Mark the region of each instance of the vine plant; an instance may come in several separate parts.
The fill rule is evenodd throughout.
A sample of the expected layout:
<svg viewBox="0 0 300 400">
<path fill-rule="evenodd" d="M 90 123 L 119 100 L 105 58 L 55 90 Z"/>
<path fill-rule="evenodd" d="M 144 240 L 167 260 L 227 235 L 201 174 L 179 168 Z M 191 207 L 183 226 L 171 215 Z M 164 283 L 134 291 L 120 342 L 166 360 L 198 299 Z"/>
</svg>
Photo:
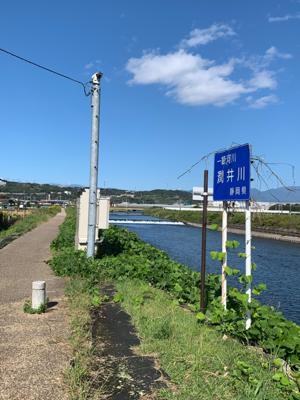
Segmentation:
<svg viewBox="0 0 300 400">
<path fill-rule="evenodd" d="M 228 295 L 227 309 L 225 310 L 219 298 L 215 298 L 210 305 L 207 314 L 198 316 L 200 320 L 216 326 L 217 329 L 223 332 L 237 337 L 242 341 L 248 344 L 258 344 L 274 356 L 274 366 L 278 369 L 272 378 L 280 385 L 291 391 L 291 399 L 300 399 L 299 391 L 300 385 L 300 330 L 298 326 L 292 322 L 285 319 L 282 314 L 271 307 L 263 305 L 254 297 L 249 304 L 248 296 L 245 292 L 247 285 L 252 282 L 252 276 L 247 276 L 238 269 L 225 266 L 225 274 L 234 278 L 237 285 L 229 288 Z M 267 287 L 265 283 L 261 283 L 252 288 L 252 295 L 259 296 Z M 223 262 L 225 253 L 214 251 L 210 253 L 212 259 Z M 251 312 L 252 323 L 250 329 L 245 330 L 245 319 L 248 312 Z M 234 249 L 239 247 L 239 242 L 234 240 L 226 242 L 226 247 L 230 249 Z M 246 254 L 242 252 L 238 252 L 238 257 L 245 258 Z M 252 262 L 252 270 L 256 271 L 256 264 Z"/>
</svg>

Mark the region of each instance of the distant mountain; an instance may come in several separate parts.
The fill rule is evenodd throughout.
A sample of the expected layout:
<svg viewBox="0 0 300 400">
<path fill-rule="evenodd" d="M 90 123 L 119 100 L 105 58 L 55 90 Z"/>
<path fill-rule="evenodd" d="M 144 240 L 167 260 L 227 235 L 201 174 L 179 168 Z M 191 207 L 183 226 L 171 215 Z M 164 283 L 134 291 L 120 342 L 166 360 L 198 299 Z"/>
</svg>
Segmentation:
<svg viewBox="0 0 300 400">
<path fill-rule="evenodd" d="M 137 191 L 114 188 L 101 188 L 101 194 L 104 196 L 110 196 L 113 203 L 117 204 L 123 202 L 139 204 L 192 204 L 192 192 L 183 190 L 174 190 L 158 189 L 141 191 Z M 45 198 L 51 193 L 51 198 L 63 198 L 74 199 L 80 194 L 80 185 L 42 184 L 37 183 L 19 182 L 1 180 L 6 184 L 0 185 L 0 197 L 3 197 L 6 192 L 6 197 L 19 197 L 14 195 L 17 193 L 20 197 L 24 194 L 29 195 L 34 195 Z M 263 191 L 253 188 L 251 192 L 253 200 L 264 202 L 300 203 L 300 186 L 291 186 L 289 191 L 283 187 Z"/>
<path fill-rule="evenodd" d="M 192 194 L 190 191 L 178 190 L 173 190 L 157 189 L 146 191 L 134 191 L 115 189 L 106 188 L 101 190 L 102 195 L 110 196 L 112 203 L 118 204 L 126 202 L 126 203 L 141 204 L 183 204 L 192 204 Z"/>
<path fill-rule="evenodd" d="M 77 197 L 80 188 L 76 187 L 65 186 L 54 184 L 42 184 L 36 183 L 24 182 L 4 181 L 7 183 L 4 185 L 0 185 L 0 192 L 1 198 L 6 197 L 22 198 L 22 196 L 28 196 L 33 195 L 32 199 L 36 198 L 46 198 L 50 193 L 51 198 L 72 199 Z"/>
<path fill-rule="evenodd" d="M 270 189 L 265 191 L 261 191 L 257 189 L 253 188 L 251 191 L 252 198 L 257 201 L 264 202 L 272 202 L 295 203 L 300 203 L 300 186 L 290 186 L 289 189 L 282 187 L 274 189 Z"/>
<path fill-rule="evenodd" d="M 178 190 L 170 190 L 158 189 L 146 191 L 136 191 L 114 188 L 101 188 L 101 194 L 104 196 L 110 196 L 113 203 L 118 204 L 123 202 L 139 204 L 191 204 L 192 200 L 192 194 L 190 191 Z M 80 186 L 74 185 L 65 186 L 60 184 L 44 184 L 25 182 L 21 182 L 5 181 L 6 185 L 0 186 L 0 198 L 19 198 L 30 197 L 31 199 L 40 198 L 48 198 L 49 193 L 52 199 L 56 198 L 61 199 L 76 199 L 80 193 Z"/>
</svg>

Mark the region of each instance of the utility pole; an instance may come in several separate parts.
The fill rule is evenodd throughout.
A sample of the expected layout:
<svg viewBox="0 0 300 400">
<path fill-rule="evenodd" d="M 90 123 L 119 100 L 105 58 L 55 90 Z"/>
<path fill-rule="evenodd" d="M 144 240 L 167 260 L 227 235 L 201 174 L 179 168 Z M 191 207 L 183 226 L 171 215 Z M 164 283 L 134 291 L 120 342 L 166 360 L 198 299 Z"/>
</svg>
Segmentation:
<svg viewBox="0 0 300 400">
<path fill-rule="evenodd" d="M 98 171 L 99 138 L 100 107 L 100 81 L 103 74 L 100 72 L 96 72 L 92 77 L 92 87 L 91 91 L 92 97 L 91 105 L 92 111 L 92 122 L 91 145 L 90 172 L 89 198 L 88 221 L 87 244 L 87 257 L 93 257 L 95 252 L 96 217 L 97 215 L 97 193 Z"/>
</svg>

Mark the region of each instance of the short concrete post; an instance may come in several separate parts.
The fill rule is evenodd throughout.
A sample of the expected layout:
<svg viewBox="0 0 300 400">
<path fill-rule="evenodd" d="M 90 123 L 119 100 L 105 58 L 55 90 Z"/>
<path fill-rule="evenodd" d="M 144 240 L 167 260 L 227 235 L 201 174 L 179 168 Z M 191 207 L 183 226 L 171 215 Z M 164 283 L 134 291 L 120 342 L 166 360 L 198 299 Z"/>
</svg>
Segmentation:
<svg viewBox="0 0 300 400">
<path fill-rule="evenodd" d="M 36 281 L 32 282 L 32 307 L 33 309 L 37 309 L 42 306 L 45 305 L 46 299 L 46 282 L 44 281 Z"/>
</svg>

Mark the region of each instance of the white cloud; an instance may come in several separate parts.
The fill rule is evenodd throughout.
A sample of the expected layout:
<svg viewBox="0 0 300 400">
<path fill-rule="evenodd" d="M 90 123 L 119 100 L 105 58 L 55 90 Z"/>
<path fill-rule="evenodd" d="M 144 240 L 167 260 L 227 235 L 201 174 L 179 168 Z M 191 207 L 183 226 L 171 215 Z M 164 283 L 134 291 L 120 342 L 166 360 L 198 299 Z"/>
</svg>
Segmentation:
<svg viewBox="0 0 300 400">
<path fill-rule="evenodd" d="M 199 55 L 191 54 L 182 49 L 173 53 L 169 53 L 165 55 L 150 53 L 146 54 L 140 58 L 131 58 L 128 62 L 126 67 L 128 71 L 132 73 L 133 77 L 130 82 L 132 84 L 161 84 L 167 86 L 167 94 L 176 98 L 177 101 L 183 104 L 194 105 L 203 105 L 207 104 L 224 105 L 234 100 L 244 93 L 248 91 L 241 83 L 228 79 L 234 69 L 234 59 L 225 64 L 217 65 L 211 60 L 204 59 Z"/>
<path fill-rule="evenodd" d="M 277 83 L 273 72 L 268 70 L 260 70 L 253 73 L 251 79 L 240 81 L 230 77 L 234 72 L 237 61 L 233 58 L 224 64 L 216 64 L 214 61 L 205 59 L 198 55 L 188 53 L 184 50 L 178 50 L 178 51 L 164 55 L 153 53 L 144 54 L 141 58 L 131 58 L 128 62 L 126 68 L 133 76 L 129 83 L 142 85 L 155 84 L 160 84 L 167 87 L 166 91 L 167 95 L 174 97 L 179 103 L 190 105 L 209 105 L 222 106 L 232 102 L 247 93 L 255 92 L 260 89 L 276 89 Z"/>
<path fill-rule="evenodd" d="M 262 56 L 245 59 L 231 58 L 223 63 L 218 63 L 199 54 L 191 53 L 186 47 L 163 54 L 153 51 L 147 52 L 138 58 L 130 58 L 127 63 L 126 68 L 132 76 L 129 82 L 132 85 L 144 85 L 157 84 L 165 88 L 165 93 L 181 104 L 196 106 L 206 105 L 223 106 L 231 103 L 245 96 L 264 90 L 274 90 L 278 86 L 275 72 L 271 70 L 270 65 L 276 58 L 289 59 L 291 55 L 279 52 L 276 47 L 272 46 Z M 255 108 L 262 108 L 268 104 L 274 103 L 276 96 L 270 94 L 248 103 Z M 194 37 L 195 30 L 190 33 L 190 38 Z M 237 73 L 244 78 L 237 77 Z M 206 30 L 197 30 L 202 32 Z"/>
<path fill-rule="evenodd" d="M 275 46 L 272 46 L 266 51 L 265 55 L 265 59 L 271 61 L 276 58 L 287 59 L 291 59 L 293 56 L 291 54 L 287 53 L 283 53 L 279 52 L 277 48 Z"/>
<path fill-rule="evenodd" d="M 270 67 L 270 64 L 276 60 L 277 59 L 290 59 L 294 57 L 290 54 L 288 53 L 283 53 L 278 50 L 275 46 L 271 46 L 271 47 L 267 49 L 264 55 L 260 56 L 253 56 L 246 59 L 245 58 L 241 60 L 241 63 L 246 67 L 250 69 L 255 72 L 261 71 Z"/>
<path fill-rule="evenodd" d="M 255 99 L 251 96 L 248 97 L 247 100 L 251 108 L 260 109 L 264 108 L 269 105 L 278 103 L 279 100 L 277 96 L 272 94 L 272 95 L 265 96 Z"/>
<path fill-rule="evenodd" d="M 84 69 L 87 70 L 89 70 L 93 68 L 96 68 L 102 64 L 101 60 L 94 60 L 96 61 L 92 61 L 84 65 Z"/>
<path fill-rule="evenodd" d="M 291 20 L 300 19 L 300 13 L 296 13 L 298 14 L 287 14 L 283 16 L 279 16 L 275 17 L 270 16 L 268 17 L 268 21 L 272 23 L 273 22 L 285 22 L 289 20 Z"/>
<path fill-rule="evenodd" d="M 272 71 L 266 70 L 255 72 L 253 78 L 251 78 L 249 82 L 250 86 L 254 88 L 255 90 L 260 89 L 275 89 L 277 86 L 277 82 Z"/>
<path fill-rule="evenodd" d="M 223 37 L 233 36 L 236 34 L 233 30 L 229 25 L 223 24 L 212 24 L 209 28 L 203 29 L 195 29 L 191 31 L 188 38 L 181 41 L 180 43 L 180 47 L 186 48 L 190 47 L 194 47 L 200 45 L 204 45 Z"/>
<path fill-rule="evenodd" d="M 143 84 L 158 83 L 171 84 L 176 80 L 180 79 L 180 77 L 199 69 L 203 69 L 213 64 L 209 61 L 204 59 L 199 55 L 195 55 L 188 53 L 184 50 L 180 50 L 174 53 L 170 53 L 163 55 L 152 53 L 146 54 L 140 58 L 130 58 L 127 64 L 127 70 L 133 74 L 134 78 L 129 82 L 137 84 Z"/>
<path fill-rule="evenodd" d="M 92 68 L 94 65 L 94 63 L 93 62 L 89 62 L 91 63 L 86 63 L 88 64 L 84 65 L 84 69 L 88 70 Z"/>
</svg>

